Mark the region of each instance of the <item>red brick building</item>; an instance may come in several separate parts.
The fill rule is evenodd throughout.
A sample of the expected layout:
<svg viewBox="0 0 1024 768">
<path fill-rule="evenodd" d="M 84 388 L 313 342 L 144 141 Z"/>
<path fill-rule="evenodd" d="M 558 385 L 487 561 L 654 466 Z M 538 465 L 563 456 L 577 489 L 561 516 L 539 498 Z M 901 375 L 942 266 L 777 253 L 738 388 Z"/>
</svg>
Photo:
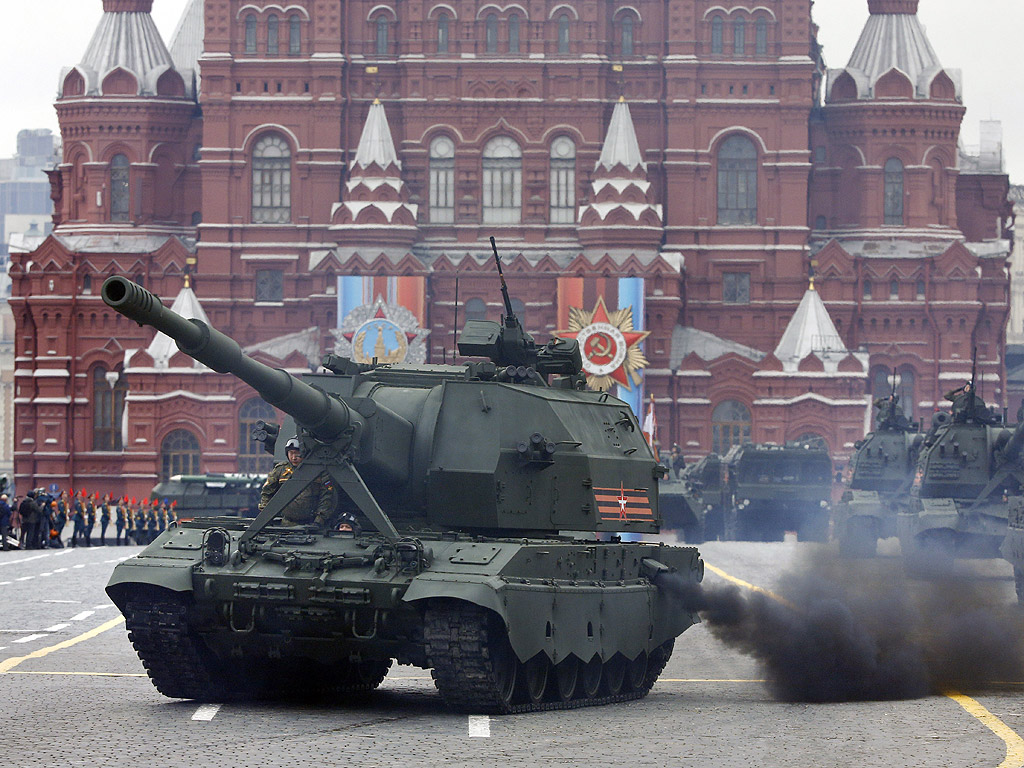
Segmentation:
<svg viewBox="0 0 1024 768">
<path fill-rule="evenodd" d="M 519 313 L 541 341 L 603 303 L 625 330 L 648 334 L 631 355 L 630 398 L 642 388 L 656 403 L 662 446 L 678 441 L 691 457 L 746 439 L 781 441 L 817 433 L 842 458 L 863 431 L 877 372 L 897 366 L 917 416 L 970 367 L 969 350 L 977 345 L 989 399 L 1003 397 L 1003 331 L 1007 306 L 1006 177 L 996 170 L 958 173 L 959 75 L 942 68 L 923 34 L 914 0 L 871 0 L 872 17 L 847 69 L 825 76 L 809 0 L 780 0 L 755 6 L 700 0 L 613 2 L 459 2 L 193 0 L 167 49 L 148 15 L 153 0 L 103 0 L 103 17 L 79 64 L 62 74 L 58 103 L 65 162 L 51 180 L 57 208 L 55 235 L 11 266 L 17 334 L 16 473 L 18 480 L 145 494 L 161 473 L 258 469 L 262 461 L 245 426 L 270 413 L 246 386 L 192 364 L 161 339 L 107 310 L 96 293 L 106 275 L 123 272 L 225 331 L 267 362 L 300 371 L 331 350 L 359 356 L 374 337 L 381 354 L 398 354 L 387 333 L 411 339 L 399 352 L 441 362 L 451 354 L 456 317 L 498 317 L 502 309 L 486 238 L 496 236 Z"/>
</svg>

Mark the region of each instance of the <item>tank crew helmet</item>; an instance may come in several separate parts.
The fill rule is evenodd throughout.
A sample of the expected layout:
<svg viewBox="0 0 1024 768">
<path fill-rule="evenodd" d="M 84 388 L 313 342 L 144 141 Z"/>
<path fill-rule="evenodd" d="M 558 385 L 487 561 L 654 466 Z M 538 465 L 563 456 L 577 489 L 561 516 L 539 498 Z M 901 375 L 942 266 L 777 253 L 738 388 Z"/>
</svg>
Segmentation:
<svg viewBox="0 0 1024 768">
<path fill-rule="evenodd" d="M 286 452 L 293 450 L 301 451 L 301 445 L 299 439 L 296 437 L 292 437 L 287 440 L 285 447 Z"/>
</svg>

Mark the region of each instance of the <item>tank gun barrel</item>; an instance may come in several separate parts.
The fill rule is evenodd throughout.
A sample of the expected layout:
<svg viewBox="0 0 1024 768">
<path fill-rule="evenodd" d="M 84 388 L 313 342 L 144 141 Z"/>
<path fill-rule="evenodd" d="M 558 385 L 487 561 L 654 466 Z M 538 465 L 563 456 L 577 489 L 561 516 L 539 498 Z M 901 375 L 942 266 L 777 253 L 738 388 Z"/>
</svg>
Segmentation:
<svg viewBox="0 0 1024 768">
<path fill-rule="evenodd" d="M 1017 425 L 1010 439 L 1002 450 L 1002 456 L 1005 461 L 1015 461 L 1019 457 L 1024 446 L 1024 421 Z"/>
<path fill-rule="evenodd" d="M 230 373 L 252 386 L 264 400 L 292 416 L 298 423 L 320 440 L 331 441 L 362 421 L 361 417 L 343 402 L 299 380 L 282 370 L 271 368 L 246 356 L 237 342 L 202 321 L 183 317 L 164 306 L 158 297 L 125 277 L 116 275 L 108 278 L 101 288 L 102 299 L 111 308 L 141 325 L 149 325 L 173 339 L 180 351 L 219 373 Z"/>
</svg>

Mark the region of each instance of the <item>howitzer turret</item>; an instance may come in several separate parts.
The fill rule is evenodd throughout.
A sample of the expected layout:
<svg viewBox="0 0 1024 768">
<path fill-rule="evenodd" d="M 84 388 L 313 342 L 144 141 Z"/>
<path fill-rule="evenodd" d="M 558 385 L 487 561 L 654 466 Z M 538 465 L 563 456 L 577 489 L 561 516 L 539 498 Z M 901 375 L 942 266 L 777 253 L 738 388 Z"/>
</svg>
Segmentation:
<svg viewBox="0 0 1024 768">
<path fill-rule="evenodd" d="M 225 696 L 290 696 L 366 691 L 379 685 L 393 660 L 431 668 L 445 701 L 463 711 L 502 713 L 625 700 L 645 695 L 665 666 L 675 637 L 698 619 L 664 587 L 667 571 L 675 582 L 696 584 L 704 570 L 696 549 L 618 540 L 595 541 L 593 532 L 658 532 L 658 479 L 665 476 L 628 405 L 606 393 L 584 391 L 576 340 L 555 339 L 538 346 L 515 317 L 507 296 L 503 323 L 468 322 L 459 342 L 461 354 L 490 358 L 464 365 L 364 365 L 329 354 L 322 371 L 296 378 L 246 357 L 236 342 L 201 322 L 180 317 L 130 280 L 116 276 L 103 283 L 102 299 L 120 313 L 170 335 L 182 351 L 218 372 L 235 375 L 288 415 L 282 425 L 261 424 L 256 431 L 282 462 L 294 434 L 304 451 L 275 492 L 254 520 L 225 517 L 188 521 L 163 534 L 138 556 L 118 565 L 107 587 L 156 686 L 169 697 L 223 700 Z M 283 510 L 314 485 L 338 490 L 339 506 L 321 517 L 327 526 L 289 525 Z"/>
</svg>

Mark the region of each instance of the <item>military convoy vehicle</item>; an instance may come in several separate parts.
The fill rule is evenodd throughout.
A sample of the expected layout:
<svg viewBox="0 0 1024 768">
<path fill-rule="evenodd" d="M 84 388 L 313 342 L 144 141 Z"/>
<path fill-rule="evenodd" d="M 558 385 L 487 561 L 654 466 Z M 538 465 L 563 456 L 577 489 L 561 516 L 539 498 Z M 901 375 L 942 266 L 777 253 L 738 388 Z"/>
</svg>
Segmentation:
<svg viewBox="0 0 1024 768">
<path fill-rule="evenodd" d="M 800 541 L 828 541 L 832 482 L 832 462 L 824 444 L 816 442 L 791 442 L 784 445 L 764 444 L 746 444 L 733 446 L 722 460 L 726 468 L 725 540 L 781 541 L 787 531 L 796 531 Z"/>
<path fill-rule="evenodd" d="M 606 393 L 585 391 L 578 342 L 556 338 L 539 347 L 516 319 L 502 278 L 506 312 L 502 322 L 468 321 L 457 343 L 462 356 L 485 358 L 463 365 L 367 365 L 328 355 L 322 372 L 296 378 L 247 358 L 232 339 L 197 320 L 185 320 L 129 279 L 113 275 L 102 286 L 103 301 L 123 315 L 167 333 L 185 353 L 216 371 L 236 375 L 287 415 L 278 433 L 299 438 L 304 459 L 256 518 L 210 517 L 175 526 L 114 570 L 106 591 L 125 616 L 129 636 L 158 690 L 169 697 L 219 701 L 236 697 L 334 696 L 371 690 L 381 683 L 393 660 L 430 669 L 444 702 L 460 712 L 504 713 L 625 701 L 645 696 L 670 658 L 675 638 L 699 619 L 674 597 L 703 578 L 703 563 L 696 548 L 595 539 L 595 532 L 656 533 L 661 519 L 656 481 L 663 475 L 628 405 Z M 339 514 L 351 514 L 360 524 L 350 533 L 313 525 L 282 526 L 281 511 L 324 473 L 340 494 Z"/>
<path fill-rule="evenodd" d="M 184 521 L 199 517 L 221 516 L 256 517 L 261 488 L 265 477 L 260 475 L 211 473 L 203 475 L 176 475 L 154 486 L 150 496 L 173 506 L 177 520 Z"/>
<path fill-rule="evenodd" d="M 1024 606 L 1024 496 L 1015 496 L 1009 499 L 1008 510 L 1008 525 L 1007 534 L 1001 547 L 1002 556 L 1013 566 L 1017 599 L 1020 604 Z"/>
<path fill-rule="evenodd" d="M 919 450 L 924 439 L 916 424 L 907 419 L 899 407 L 899 397 L 894 392 L 890 397 L 877 401 L 877 428 L 856 444 L 847 484 L 840 501 L 833 510 L 834 534 L 838 541 L 841 554 L 847 557 L 873 557 L 877 552 L 877 540 L 897 536 L 897 514 L 908 505 Z M 948 414 L 940 413 L 936 415 L 936 425 L 948 422 Z"/>
<path fill-rule="evenodd" d="M 908 508 L 897 515 L 897 528 L 904 557 L 910 570 L 923 573 L 944 572 L 950 568 L 954 557 L 998 557 L 1000 547 L 1007 533 L 1010 498 L 1019 495 L 1024 477 L 1024 422 L 1011 429 L 975 393 L 971 384 L 946 396 L 953 401 L 951 418 L 941 420 L 924 439 Z"/>
<path fill-rule="evenodd" d="M 688 543 L 698 544 L 708 540 L 714 540 L 724 536 L 723 469 L 720 457 L 714 452 L 703 457 L 698 461 L 685 467 L 680 478 L 676 480 L 662 481 L 660 486 L 663 526 L 677 531 L 681 538 Z"/>
</svg>

